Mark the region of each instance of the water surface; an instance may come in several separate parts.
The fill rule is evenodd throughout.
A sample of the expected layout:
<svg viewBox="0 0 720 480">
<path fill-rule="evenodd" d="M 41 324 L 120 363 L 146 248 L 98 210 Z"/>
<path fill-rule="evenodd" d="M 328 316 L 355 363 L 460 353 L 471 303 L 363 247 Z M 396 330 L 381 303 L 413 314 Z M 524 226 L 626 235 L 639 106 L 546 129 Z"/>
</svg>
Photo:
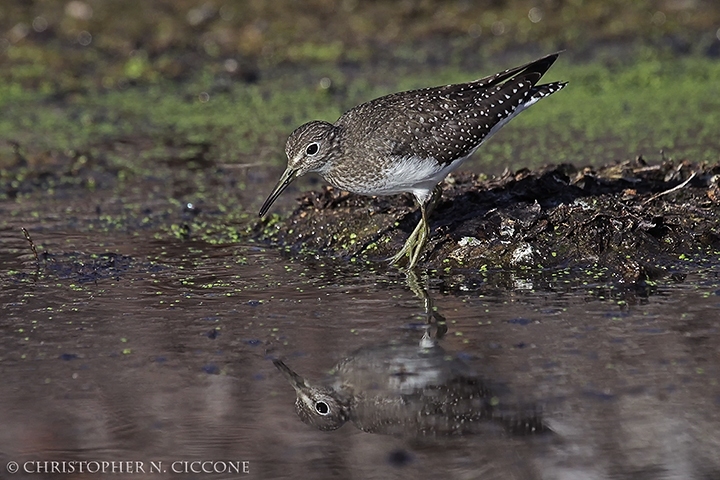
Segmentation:
<svg viewBox="0 0 720 480">
<path fill-rule="evenodd" d="M 703 479 L 720 477 L 720 330 L 720 280 L 713 264 L 641 291 L 619 285 L 548 284 L 535 291 L 530 280 L 517 276 L 513 288 L 500 289 L 482 283 L 452 289 L 453 279 L 433 275 L 421 278 L 439 313 L 447 319 L 448 333 L 439 342 L 449 355 L 459 358 L 496 388 L 502 401 L 535 405 L 554 434 L 518 436 L 499 430 L 473 435 L 390 436 L 365 433 L 349 423 L 332 433 L 316 430 L 300 421 L 294 412 L 295 392 L 271 363 L 280 357 L 306 378 L 319 381 L 339 361 L 358 349 L 390 341 L 419 342 L 425 320 L 424 302 L 408 285 L 404 275 L 379 264 L 373 272 L 322 259 L 301 259 L 253 243 L 216 246 L 190 241 L 154 240 L 151 232 L 93 233 L 77 232 L 51 201 L 45 218 L 7 217 L 0 234 L 1 313 L 0 366 L 3 382 L 0 398 L 0 467 L 5 475 L 7 462 L 25 463 L 39 460 L 136 461 L 162 466 L 166 473 L 136 474 L 133 478 L 177 477 L 169 467 L 176 461 L 248 462 L 249 478 L 415 478 L 433 476 L 451 478 L 604 478 Z M 31 230 L 40 248 L 40 270 L 19 227 Z M 239 474 L 223 473 L 213 478 L 232 478 Z M 17 206 L 6 202 L 5 213 Z"/>
</svg>

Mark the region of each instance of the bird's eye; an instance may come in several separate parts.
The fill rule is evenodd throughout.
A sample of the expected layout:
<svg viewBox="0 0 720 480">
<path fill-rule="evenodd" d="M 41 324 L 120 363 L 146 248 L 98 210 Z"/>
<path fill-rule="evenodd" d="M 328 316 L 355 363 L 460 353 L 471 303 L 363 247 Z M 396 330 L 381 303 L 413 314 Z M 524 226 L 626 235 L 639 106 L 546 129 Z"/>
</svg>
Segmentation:
<svg viewBox="0 0 720 480">
<path fill-rule="evenodd" d="M 309 155 L 313 155 L 317 154 L 319 150 L 319 146 L 317 143 L 313 142 L 314 143 L 309 144 L 306 149 L 306 154 Z"/>
<path fill-rule="evenodd" d="M 328 414 L 330 410 L 328 404 L 322 401 L 319 401 L 315 403 L 315 408 L 317 412 L 319 414 L 324 416 Z"/>
</svg>

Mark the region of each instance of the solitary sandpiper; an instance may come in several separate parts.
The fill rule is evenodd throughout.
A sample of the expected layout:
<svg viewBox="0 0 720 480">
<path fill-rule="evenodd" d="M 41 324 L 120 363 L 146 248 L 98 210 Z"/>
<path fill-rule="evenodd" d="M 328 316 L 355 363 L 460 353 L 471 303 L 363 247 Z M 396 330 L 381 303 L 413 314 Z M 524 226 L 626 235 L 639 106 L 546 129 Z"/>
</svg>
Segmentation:
<svg viewBox="0 0 720 480">
<path fill-rule="evenodd" d="M 416 265 L 429 237 L 429 218 L 440 196 L 440 182 L 474 153 L 479 146 L 516 115 L 539 100 L 563 88 L 567 82 L 538 83 L 560 54 L 554 53 L 524 65 L 470 82 L 396 93 L 375 99 L 347 111 L 333 124 L 322 121 L 311 121 L 297 128 L 288 138 L 285 149 L 288 160 L 287 168 L 260 210 L 261 218 L 285 188 L 295 179 L 309 172 L 316 172 L 332 185 L 340 189 L 364 195 L 390 195 L 411 192 L 420 206 L 422 217 L 402 248 L 391 260 L 397 264 L 406 263 L 409 270 Z"/>
<path fill-rule="evenodd" d="M 280 360 L 273 361 L 296 391 L 295 410 L 303 422 L 325 431 L 338 429 L 349 420 L 364 432 L 405 436 L 440 435 L 454 435 L 494 431 L 496 425 L 511 433 L 525 435 L 547 432 L 548 428 L 534 407 L 501 403 L 482 378 L 478 377 L 470 366 L 435 344 L 429 344 L 423 340 L 420 344 L 402 343 L 379 344 L 361 348 L 337 364 L 326 382 L 313 385 Z"/>
</svg>

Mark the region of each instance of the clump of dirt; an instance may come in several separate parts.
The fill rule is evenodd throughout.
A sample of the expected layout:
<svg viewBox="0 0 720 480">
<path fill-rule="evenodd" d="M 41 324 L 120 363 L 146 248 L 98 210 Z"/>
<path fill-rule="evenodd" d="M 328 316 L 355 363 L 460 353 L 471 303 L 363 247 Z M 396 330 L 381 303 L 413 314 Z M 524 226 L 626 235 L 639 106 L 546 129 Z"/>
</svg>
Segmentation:
<svg viewBox="0 0 720 480">
<path fill-rule="evenodd" d="M 443 197 L 431 220 L 431 239 L 421 263 L 424 268 L 451 271 L 455 269 L 515 269 L 592 267 L 596 272 L 601 270 L 623 281 L 632 282 L 659 277 L 668 263 L 720 249 L 720 164 L 709 165 L 667 160 L 657 165 L 649 165 L 640 157 L 635 160 L 596 168 L 579 168 L 566 164 L 550 166 L 534 171 L 525 169 L 486 181 L 473 174 L 452 174 L 443 184 Z M 342 192 L 331 187 L 323 187 L 321 191 L 308 192 L 301 197 L 299 207 L 286 219 L 261 220 L 254 226 L 253 235 L 259 240 L 288 247 L 297 252 L 347 258 L 351 261 L 375 262 L 391 256 L 399 249 L 419 220 L 419 213 L 410 196 L 369 198 Z"/>
</svg>

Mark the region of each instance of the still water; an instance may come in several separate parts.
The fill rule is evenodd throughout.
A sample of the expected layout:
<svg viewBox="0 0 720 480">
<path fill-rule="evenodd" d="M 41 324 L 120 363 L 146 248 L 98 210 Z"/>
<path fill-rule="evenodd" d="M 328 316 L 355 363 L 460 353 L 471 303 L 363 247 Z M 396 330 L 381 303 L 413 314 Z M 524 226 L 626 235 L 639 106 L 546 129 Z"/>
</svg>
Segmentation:
<svg viewBox="0 0 720 480">
<path fill-rule="evenodd" d="M 0 232 L 0 375 L 0 478 L 102 478 L 96 469 L 123 471 L 111 478 L 285 478 L 720 479 L 720 282 L 717 265 L 687 272 L 688 276 L 661 281 L 649 294 L 598 285 L 547 285 L 539 289 L 520 277 L 508 290 L 475 283 L 471 288 L 448 288 L 452 279 L 422 275 L 415 284 L 399 272 L 382 266 L 371 272 L 317 259 L 300 259 L 254 244 L 215 246 L 189 241 L 152 240 L 151 233 L 77 234 L 65 220 L 54 227 L 49 218 L 29 226 L 42 250 L 40 271 L 17 222 L 6 219 Z M 436 426 L 416 428 L 420 416 L 407 405 L 394 429 L 379 428 L 356 412 L 337 430 L 322 431 L 302 422 L 295 412 L 295 389 L 273 362 L 277 359 L 312 385 L 332 385 L 348 364 L 392 376 L 395 399 L 412 405 L 415 383 L 430 385 L 434 404 L 421 406 Z M 478 386 L 471 400 L 480 413 L 463 417 L 473 428 L 440 428 L 460 418 L 451 411 L 460 396 L 454 388 L 469 378 Z M 506 418 L 536 423 L 544 433 L 509 429 Z M 446 319 L 445 336 L 425 330 L 426 321 Z M 75 473 L 52 474 L 46 460 Z M 364 409 L 371 419 L 377 418 L 378 402 Z M 357 381 L 372 390 L 386 380 Z M 452 374 L 440 374 L 438 365 L 452 365 Z M 10 475 L 11 462 L 16 462 L 20 472 Z"/>
</svg>

